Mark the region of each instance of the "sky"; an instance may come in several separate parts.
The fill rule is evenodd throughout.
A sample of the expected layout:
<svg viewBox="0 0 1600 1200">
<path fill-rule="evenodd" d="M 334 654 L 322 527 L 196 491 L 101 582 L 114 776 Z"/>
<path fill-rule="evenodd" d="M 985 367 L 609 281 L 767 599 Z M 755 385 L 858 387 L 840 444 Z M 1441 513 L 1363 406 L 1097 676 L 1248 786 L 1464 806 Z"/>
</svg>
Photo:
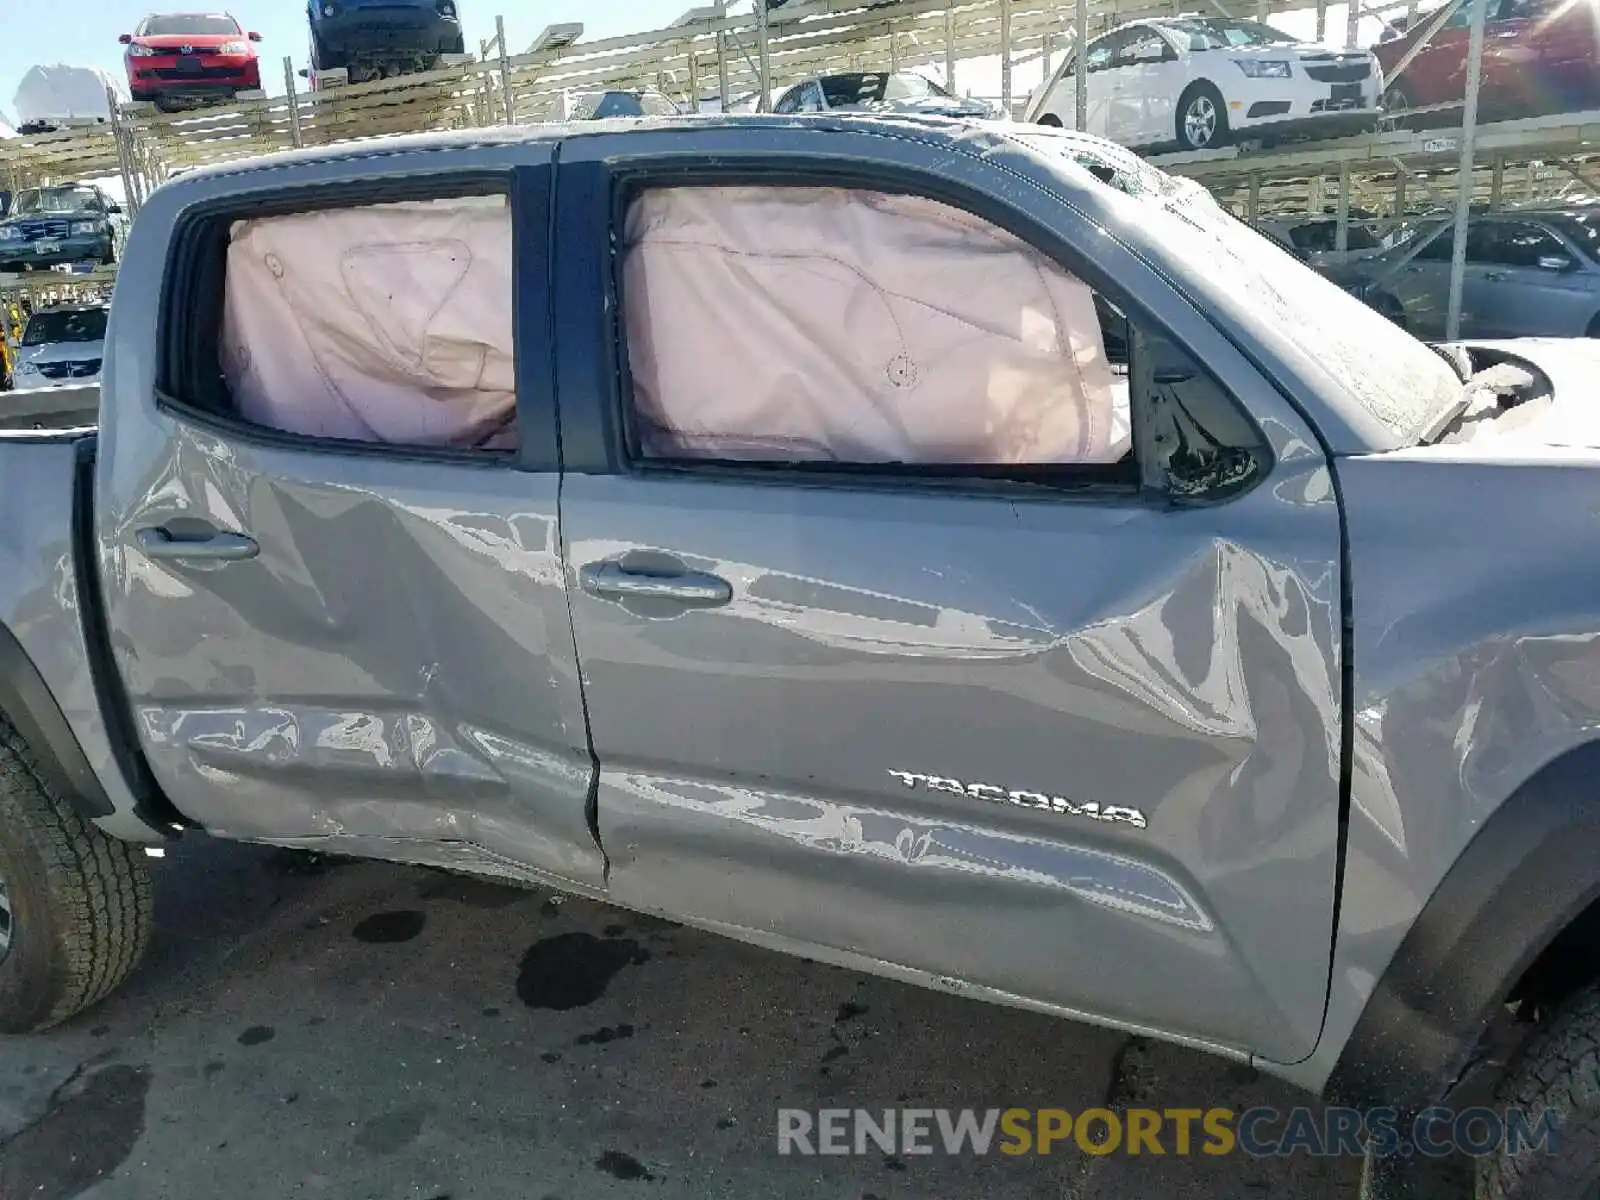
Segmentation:
<svg viewBox="0 0 1600 1200">
<path fill-rule="evenodd" d="M 0 114 L 14 115 L 13 98 L 21 77 L 36 63 L 101 67 L 124 80 L 123 49 L 117 39 L 151 11 L 204 11 L 208 0 L 47 0 L 37 4 L 19 0 L 0 0 Z M 476 53 L 478 41 L 494 36 L 496 13 L 503 14 L 512 51 L 525 51 L 545 25 L 573 21 L 584 23 L 586 40 L 663 27 L 702 0 L 538 0 L 459 0 L 468 50 Z M 282 57 L 292 56 L 297 69 L 306 65 L 308 36 L 304 0 L 220 0 L 218 6 L 264 37 L 258 47 L 267 91 L 283 93 Z"/>
<path fill-rule="evenodd" d="M 0 122 L 14 115 L 13 99 L 19 79 L 36 63 L 102 67 L 120 80 L 126 79 L 119 37 L 152 9 L 151 0 L 50 0 L 36 5 L 20 0 L 0 0 Z M 512 51 L 525 51 L 545 25 L 573 21 L 583 22 L 585 41 L 663 27 L 706 0 L 529 0 L 459 0 L 469 52 L 494 34 L 496 10 L 503 14 Z M 275 95 L 283 93 L 282 58 L 289 54 L 297 69 L 305 65 L 308 38 L 303 0 L 231 0 L 231 12 L 250 30 L 259 31 L 265 90 Z M 958 66 L 959 90 L 997 98 L 1000 89 L 998 60 L 976 60 Z M 1314 14 L 1305 12 L 1274 18 L 1273 23 L 1294 35 L 1310 39 L 1315 33 Z M 1327 19 L 1328 40 L 1342 43 L 1345 30 L 1345 6 L 1330 3 Z M 1032 64 L 1014 70 L 1014 89 L 1019 98 L 1039 82 L 1040 66 Z M 204 0 L 172 0 L 165 11 L 202 10 Z M 1363 41 L 1376 41 L 1379 25 L 1376 21 L 1363 21 Z M 1235 11 L 1253 12 L 1254 4 L 1241 4 Z"/>
</svg>

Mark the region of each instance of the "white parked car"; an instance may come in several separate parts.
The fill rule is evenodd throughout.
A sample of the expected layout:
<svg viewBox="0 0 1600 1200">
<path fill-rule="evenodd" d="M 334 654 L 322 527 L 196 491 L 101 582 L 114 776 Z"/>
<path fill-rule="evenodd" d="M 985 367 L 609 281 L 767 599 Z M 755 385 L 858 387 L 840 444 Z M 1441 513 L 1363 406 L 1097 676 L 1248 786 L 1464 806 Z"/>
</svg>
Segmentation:
<svg viewBox="0 0 1600 1200">
<path fill-rule="evenodd" d="M 13 376 L 15 390 L 94 383 L 100 378 L 108 311 L 105 305 L 63 305 L 38 309 L 29 318 L 24 328 Z"/>
<path fill-rule="evenodd" d="M 1367 49 L 1334 50 L 1305 42 L 1256 21 L 1217 17 L 1187 16 L 1128 23 L 1087 43 L 1087 131 L 1129 147 L 1200 149 L 1222 146 L 1232 137 L 1266 138 L 1339 134 L 1373 126 L 1380 114 L 1381 77 L 1375 59 Z M 1076 61 L 1070 54 L 1059 70 L 1031 96 L 1025 120 L 1071 128 L 1076 125 Z"/>
</svg>

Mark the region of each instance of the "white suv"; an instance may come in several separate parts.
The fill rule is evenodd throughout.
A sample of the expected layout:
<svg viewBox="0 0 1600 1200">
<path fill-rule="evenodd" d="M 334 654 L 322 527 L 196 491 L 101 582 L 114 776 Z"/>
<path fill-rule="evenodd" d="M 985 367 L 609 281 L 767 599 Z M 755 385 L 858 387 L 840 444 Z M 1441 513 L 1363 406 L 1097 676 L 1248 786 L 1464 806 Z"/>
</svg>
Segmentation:
<svg viewBox="0 0 1600 1200">
<path fill-rule="evenodd" d="M 1087 43 L 1087 131 L 1128 147 L 1176 147 L 1187 150 L 1218 147 L 1234 136 L 1331 135 L 1373 127 L 1380 113 L 1381 75 L 1374 57 L 1365 49 L 1338 51 L 1300 41 L 1267 25 L 1253 21 L 1219 17 L 1187 16 L 1169 19 L 1135 21 Z M 1076 121 L 1076 63 L 1070 54 L 1059 70 L 1031 96 L 1025 120 L 1073 128 Z"/>
</svg>

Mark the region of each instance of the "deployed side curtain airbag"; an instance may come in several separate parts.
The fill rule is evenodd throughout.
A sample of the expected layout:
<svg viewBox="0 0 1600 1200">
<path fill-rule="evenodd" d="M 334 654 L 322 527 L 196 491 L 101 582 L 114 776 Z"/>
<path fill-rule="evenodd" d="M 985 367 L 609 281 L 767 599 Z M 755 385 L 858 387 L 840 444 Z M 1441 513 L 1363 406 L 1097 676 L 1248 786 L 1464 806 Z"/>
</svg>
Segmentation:
<svg viewBox="0 0 1600 1200">
<path fill-rule="evenodd" d="M 637 422 L 645 454 L 743 459 L 1012 465 L 1116 462 L 1128 450 L 1127 393 L 1112 376 L 1091 289 L 1019 239 L 971 215 L 931 200 L 850 189 L 791 187 L 682 187 L 648 191 L 629 209 L 622 263 L 623 308 Z"/>
<path fill-rule="evenodd" d="M 512 303 L 512 237 L 509 207 L 502 196 L 368 206 L 245 220 L 233 224 L 228 255 L 220 362 L 240 416 L 257 424 L 305 435 L 424 446 L 509 447 L 516 445 Z"/>
</svg>

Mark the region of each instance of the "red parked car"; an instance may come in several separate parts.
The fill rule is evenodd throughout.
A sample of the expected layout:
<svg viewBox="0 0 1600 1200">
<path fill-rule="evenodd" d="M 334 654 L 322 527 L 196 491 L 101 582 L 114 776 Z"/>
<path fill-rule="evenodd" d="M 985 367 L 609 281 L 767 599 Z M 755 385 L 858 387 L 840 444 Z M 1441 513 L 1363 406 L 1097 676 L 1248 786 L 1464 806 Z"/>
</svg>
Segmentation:
<svg viewBox="0 0 1600 1200">
<path fill-rule="evenodd" d="M 152 101 L 164 112 L 232 99 L 239 92 L 261 89 L 259 64 L 253 43 L 261 40 L 257 32 L 246 32 L 231 15 L 212 13 L 150 14 L 140 22 L 133 33 L 121 35 L 130 94 L 134 101 Z"/>
<path fill-rule="evenodd" d="M 1487 119 L 1502 119 L 1600 107 L 1600 25 L 1594 0 L 1488 0 L 1479 108 Z M 1413 108 L 1461 102 L 1465 94 L 1471 14 L 1474 0 L 1466 0 L 1398 76 L 1394 69 L 1432 23 L 1429 13 L 1418 14 L 1398 36 L 1391 35 L 1372 49 L 1385 75 L 1384 109 L 1397 119 Z M 1450 118 L 1459 123 L 1460 109 L 1449 111 Z"/>
</svg>

